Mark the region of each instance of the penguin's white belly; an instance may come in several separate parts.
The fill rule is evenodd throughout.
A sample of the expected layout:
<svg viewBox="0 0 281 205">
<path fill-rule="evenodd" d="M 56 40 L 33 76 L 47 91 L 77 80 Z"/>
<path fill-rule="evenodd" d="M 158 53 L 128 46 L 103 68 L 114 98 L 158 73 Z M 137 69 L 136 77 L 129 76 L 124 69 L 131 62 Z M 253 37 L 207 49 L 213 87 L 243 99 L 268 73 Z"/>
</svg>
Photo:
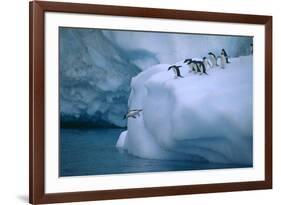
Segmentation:
<svg viewBox="0 0 281 205">
<path fill-rule="evenodd" d="M 209 66 L 207 60 L 204 60 L 203 62 L 205 67 L 208 68 Z"/>
<path fill-rule="evenodd" d="M 197 67 L 196 67 L 195 63 L 191 63 L 190 65 L 189 63 L 190 71 L 190 72 L 195 71 L 196 72 L 197 71 Z"/>
<path fill-rule="evenodd" d="M 210 56 L 210 60 L 212 65 L 212 67 L 216 65 L 216 63 L 217 63 L 215 58 L 212 56 Z"/>
<path fill-rule="evenodd" d="M 222 55 L 221 58 L 221 68 L 224 68 L 226 63 L 226 59 L 225 56 Z"/>
</svg>

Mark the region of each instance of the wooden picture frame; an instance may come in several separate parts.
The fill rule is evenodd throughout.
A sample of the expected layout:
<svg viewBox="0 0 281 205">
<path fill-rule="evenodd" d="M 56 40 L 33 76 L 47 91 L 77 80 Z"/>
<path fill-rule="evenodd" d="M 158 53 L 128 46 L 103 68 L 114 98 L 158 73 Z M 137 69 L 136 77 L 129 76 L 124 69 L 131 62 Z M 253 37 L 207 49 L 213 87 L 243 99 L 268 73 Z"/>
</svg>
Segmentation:
<svg viewBox="0 0 281 205">
<path fill-rule="evenodd" d="M 31 204 L 36 204 L 98 200 L 161 196 L 205 193 L 265 189 L 272 189 L 272 17 L 268 16 L 222 13 L 191 11 L 128 7 L 112 6 L 85 4 L 49 2 L 41 1 L 34 1 L 29 4 L 30 14 L 30 33 L 29 37 L 30 53 L 29 90 L 30 94 L 29 115 L 29 130 L 30 134 L 29 145 L 29 159 L 30 163 L 29 168 L 29 199 Z M 44 27 L 45 23 L 44 18 L 46 12 L 61 12 L 81 14 L 91 14 L 132 17 L 166 19 L 203 21 L 212 22 L 239 23 L 261 25 L 265 26 L 265 48 L 264 52 L 265 58 L 264 70 L 265 88 L 265 131 L 264 136 L 265 162 L 265 179 L 261 181 L 254 181 L 190 185 L 169 186 L 142 188 L 105 190 L 57 193 L 45 193 L 45 176 L 44 165 L 45 149 L 44 145 L 45 133 L 45 127 L 44 123 L 45 117 L 45 67 L 44 69 L 45 61 L 44 55 L 45 51 L 44 37 Z"/>
</svg>

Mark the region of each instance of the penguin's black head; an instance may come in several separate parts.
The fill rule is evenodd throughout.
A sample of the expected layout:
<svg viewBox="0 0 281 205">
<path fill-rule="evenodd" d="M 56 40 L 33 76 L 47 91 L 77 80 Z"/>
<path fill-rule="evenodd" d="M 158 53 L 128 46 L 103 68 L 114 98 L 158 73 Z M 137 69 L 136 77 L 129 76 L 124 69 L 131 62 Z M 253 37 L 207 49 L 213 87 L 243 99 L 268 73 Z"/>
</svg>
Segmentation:
<svg viewBox="0 0 281 205">
<path fill-rule="evenodd" d="M 203 57 L 203 60 L 207 59 L 205 58 L 207 57 Z"/>
<path fill-rule="evenodd" d="M 168 71 L 174 67 L 176 66 L 173 65 L 169 67 L 168 66 Z"/>
<path fill-rule="evenodd" d="M 225 52 L 225 49 L 223 48 L 222 47 L 222 51 Z"/>
<path fill-rule="evenodd" d="M 213 53 L 212 52 L 208 52 L 208 55 L 212 55 Z"/>
<path fill-rule="evenodd" d="M 184 63 L 185 63 L 189 62 L 188 63 L 193 60 L 191 59 L 185 59 Z"/>
</svg>

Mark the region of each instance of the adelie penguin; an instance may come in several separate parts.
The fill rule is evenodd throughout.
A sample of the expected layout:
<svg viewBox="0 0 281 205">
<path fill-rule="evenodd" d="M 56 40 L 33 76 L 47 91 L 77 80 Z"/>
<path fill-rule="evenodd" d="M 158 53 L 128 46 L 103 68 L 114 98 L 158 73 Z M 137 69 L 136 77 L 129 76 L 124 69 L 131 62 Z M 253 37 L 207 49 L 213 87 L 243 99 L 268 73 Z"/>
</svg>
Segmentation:
<svg viewBox="0 0 281 205">
<path fill-rule="evenodd" d="M 221 53 L 225 56 L 226 62 L 226 63 L 230 63 L 228 59 L 228 56 L 225 50 L 226 49 L 222 49 Z"/>
<path fill-rule="evenodd" d="M 141 113 L 142 109 L 132 109 L 134 110 L 130 110 L 124 115 L 123 119 L 128 119 L 129 117 L 136 118 L 138 116 L 140 116 L 140 111 Z"/>
<path fill-rule="evenodd" d="M 253 43 L 251 43 L 250 46 L 250 53 L 252 56 L 253 52 Z"/>
<path fill-rule="evenodd" d="M 216 66 L 220 66 L 217 64 L 217 58 L 215 54 L 211 52 L 209 52 L 208 55 L 210 60 L 212 64 L 212 67 Z"/>
<path fill-rule="evenodd" d="M 174 71 L 175 77 L 176 78 L 180 77 L 183 78 L 183 75 L 182 77 L 179 69 L 179 68 L 183 66 L 179 66 L 173 65 L 169 67 L 168 70 L 169 71 L 171 69 Z"/>
<path fill-rule="evenodd" d="M 227 61 L 226 62 L 226 58 L 223 52 L 221 52 L 221 57 L 220 55 L 221 60 L 221 64 L 220 65 L 222 69 L 224 69 Z"/>
<path fill-rule="evenodd" d="M 185 59 L 184 63 L 185 63 L 190 67 L 190 71 L 188 72 L 201 72 L 197 64 L 191 59 Z"/>
<path fill-rule="evenodd" d="M 212 66 L 209 60 L 205 57 L 202 58 L 204 59 L 202 59 L 204 64 L 206 68 L 210 67 L 211 69 Z"/>
<path fill-rule="evenodd" d="M 207 74 L 206 69 L 206 68 L 203 62 L 199 60 L 189 59 L 187 59 L 183 62 L 186 63 L 187 63 L 187 66 L 188 64 L 191 70 L 188 72 L 194 72 L 202 74 Z"/>
<path fill-rule="evenodd" d="M 195 64 L 196 62 L 196 64 L 200 70 L 201 73 L 199 74 L 204 74 L 208 75 L 206 71 L 206 68 L 203 62 L 204 61 L 193 61 Z"/>
</svg>

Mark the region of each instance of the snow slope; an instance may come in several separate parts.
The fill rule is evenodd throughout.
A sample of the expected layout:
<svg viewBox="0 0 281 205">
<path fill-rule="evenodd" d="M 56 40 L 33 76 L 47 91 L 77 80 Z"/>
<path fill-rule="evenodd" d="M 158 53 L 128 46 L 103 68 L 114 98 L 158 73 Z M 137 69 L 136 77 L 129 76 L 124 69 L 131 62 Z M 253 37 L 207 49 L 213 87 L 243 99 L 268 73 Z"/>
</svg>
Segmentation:
<svg viewBox="0 0 281 205">
<path fill-rule="evenodd" d="M 174 79 L 174 75 L 172 71 L 167 71 L 169 65 L 165 64 L 154 66 L 142 72 L 132 79 L 131 84 L 132 88 L 128 102 L 129 109 L 143 109 L 141 116 L 135 119 L 129 118 L 127 124 L 128 129 L 120 135 L 119 139 L 116 146 L 127 151 L 131 154 L 140 157 L 154 159 L 171 159 L 205 161 L 221 163 L 231 163 L 252 164 L 252 122 L 253 118 L 252 107 L 252 56 L 246 56 L 244 57 L 234 58 L 230 59 L 231 64 L 227 64 L 226 69 L 216 68 L 208 68 L 208 75 L 200 75 L 187 72 L 190 69 L 181 62 L 176 63 L 182 66 L 181 71 L 184 78 Z"/>
</svg>

